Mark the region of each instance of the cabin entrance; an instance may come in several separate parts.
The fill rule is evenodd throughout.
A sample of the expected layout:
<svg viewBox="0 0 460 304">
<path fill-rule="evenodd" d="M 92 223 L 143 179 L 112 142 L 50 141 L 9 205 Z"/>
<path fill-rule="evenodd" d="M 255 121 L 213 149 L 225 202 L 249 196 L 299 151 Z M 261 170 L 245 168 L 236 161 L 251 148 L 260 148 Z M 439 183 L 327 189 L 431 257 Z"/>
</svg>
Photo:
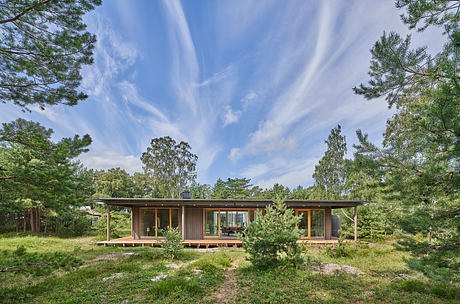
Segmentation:
<svg viewBox="0 0 460 304">
<path fill-rule="evenodd" d="M 255 220 L 256 216 L 256 208 L 246 209 L 241 208 L 236 209 L 232 208 L 204 208 L 204 214 L 203 229 L 205 238 L 230 239 L 236 239 L 238 234 L 244 234 L 251 222 Z"/>
</svg>

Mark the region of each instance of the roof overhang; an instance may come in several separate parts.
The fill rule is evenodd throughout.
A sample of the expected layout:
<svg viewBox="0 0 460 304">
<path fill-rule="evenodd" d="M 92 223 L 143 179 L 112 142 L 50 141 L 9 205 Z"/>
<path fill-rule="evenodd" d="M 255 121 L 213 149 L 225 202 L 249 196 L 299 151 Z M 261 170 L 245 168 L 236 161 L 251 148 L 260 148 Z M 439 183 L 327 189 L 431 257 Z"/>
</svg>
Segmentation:
<svg viewBox="0 0 460 304">
<path fill-rule="evenodd" d="M 95 198 L 94 201 L 104 203 L 111 206 L 134 207 L 132 206 L 147 207 L 151 206 L 168 207 L 179 207 L 183 206 L 190 207 L 196 207 L 245 208 L 263 208 L 273 203 L 272 200 L 262 199 L 181 199 L 159 198 Z M 307 208 L 330 207 L 333 209 L 340 208 L 346 208 L 366 205 L 370 201 L 354 200 L 285 200 L 286 205 L 289 207 L 301 208 L 303 207 Z"/>
</svg>

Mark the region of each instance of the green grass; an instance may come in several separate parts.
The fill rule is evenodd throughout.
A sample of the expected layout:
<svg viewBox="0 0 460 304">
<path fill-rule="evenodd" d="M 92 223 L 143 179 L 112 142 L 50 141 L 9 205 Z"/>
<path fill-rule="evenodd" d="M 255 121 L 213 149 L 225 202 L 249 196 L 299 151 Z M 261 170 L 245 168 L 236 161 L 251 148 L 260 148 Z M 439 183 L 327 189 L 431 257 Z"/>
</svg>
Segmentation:
<svg viewBox="0 0 460 304">
<path fill-rule="evenodd" d="M 248 262 L 240 268 L 239 282 L 243 290 L 236 302 L 245 303 L 460 303 L 460 288 L 441 282 L 432 282 L 425 278 L 422 274 L 409 269 L 404 261 L 407 253 L 396 251 L 390 242 L 380 242 L 373 244 L 347 244 L 347 257 L 335 258 L 328 256 L 325 247 L 312 246 L 306 247 L 305 253 L 313 264 L 321 262 L 352 266 L 365 272 L 361 275 L 353 275 L 342 273 L 328 275 L 313 271 L 310 267 L 303 266 L 298 269 L 284 269 L 264 270 L 254 269 Z"/>
<path fill-rule="evenodd" d="M 95 245 L 95 240 L 88 237 L 75 239 L 63 239 L 52 237 L 9 235 L 5 237 L 0 235 L 1 268 L 13 265 L 28 266 L 28 262 L 44 261 L 51 265 L 44 271 L 24 270 L 0 272 L 0 303 L 120 303 L 124 301 L 131 303 L 212 303 L 210 296 L 224 283 L 226 272 L 235 259 L 244 259 L 245 253 L 240 249 L 228 249 L 216 252 L 199 252 L 189 249 L 183 250 L 178 261 L 164 259 L 160 248 L 140 247 L 104 247 Z M 327 275 L 315 272 L 306 266 L 296 269 L 282 268 L 267 270 L 254 269 L 249 262 L 242 262 L 237 270 L 237 296 L 235 303 L 418 303 L 458 303 L 460 299 L 460 289 L 455 286 L 428 281 L 422 274 L 409 270 L 404 261 L 407 253 L 396 251 L 388 241 L 374 244 L 348 245 L 348 257 L 334 258 L 326 255 L 324 247 L 309 246 L 305 252 L 314 263 L 319 261 L 353 266 L 363 271 L 364 275 L 351 275 L 342 273 Z M 154 282 L 150 280 L 163 273 L 169 276 Z M 166 266 L 171 263 L 182 265 L 177 269 Z M 16 250 L 19 246 L 26 247 L 26 254 Z"/>
</svg>

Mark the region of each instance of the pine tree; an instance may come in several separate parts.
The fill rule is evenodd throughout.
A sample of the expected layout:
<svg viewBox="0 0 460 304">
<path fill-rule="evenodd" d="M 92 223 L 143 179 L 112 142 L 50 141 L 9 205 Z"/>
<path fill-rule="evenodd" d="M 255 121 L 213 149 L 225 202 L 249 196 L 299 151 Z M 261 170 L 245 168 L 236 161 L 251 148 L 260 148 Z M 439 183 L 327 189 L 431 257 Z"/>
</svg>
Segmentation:
<svg viewBox="0 0 460 304">
<path fill-rule="evenodd" d="M 345 161 L 344 157 L 347 150 L 345 136 L 341 136 L 341 127 L 339 124 L 336 128 L 332 129 L 330 134 L 325 142 L 327 145 L 327 149 L 324 155 L 320 160 L 318 165 L 315 166 L 315 170 L 313 176 L 316 185 L 325 190 L 327 196 L 323 199 L 339 199 L 342 195 L 345 176 Z"/>
<path fill-rule="evenodd" d="M 0 2 L 0 101 L 4 103 L 11 102 L 25 109 L 30 105 L 37 104 L 42 108 L 46 105 L 64 104 L 69 105 L 75 105 L 82 100 L 88 96 L 79 90 L 81 79 L 80 71 L 83 65 L 91 64 L 93 60 L 92 55 L 96 37 L 85 30 L 86 26 L 82 19 L 84 14 L 94 9 L 94 7 L 101 4 L 101 0 L 11 0 Z"/>
<path fill-rule="evenodd" d="M 404 238 L 400 244 L 417 258 L 409 263 L 432 277 L 459 278 L 460 226 L 460 89 L 459 81 L 460 41 L 459 17 L 460 3 L 455 1 L 398 0 L 395 6 L 407 10 L 402 16 L 402 21 L 409 25 L 409 29 L 421 32 L 431 26 L 443 27 L 445 43 L 441 51 L 433 56 L 428 52 L 427 47 L 411 49 L 411 36 L 402 37 L 397 33 L 384 33 L 371 50 L 372 57 L 369 75 L 371 79 L 368 84 L 362 84 L 354 89 L 355 93 L 362 95 L 369 99 L 384 96 L 390 106 L 396 106 L 396 114 L 388 121 L 383 143 L 381 148 L 369 142 L 366 135 L 359 131 L 357 133 L 360 144 L 356 146 L 358 154 L 372 159 L 385 173 L 385 183 L 391 188 L 393 198 L 399 199 L 404 207 L 404 215 L 400 222 Z M 420 234 L 426 235 L 423 241 L 416 237 Z"/>
</svg>

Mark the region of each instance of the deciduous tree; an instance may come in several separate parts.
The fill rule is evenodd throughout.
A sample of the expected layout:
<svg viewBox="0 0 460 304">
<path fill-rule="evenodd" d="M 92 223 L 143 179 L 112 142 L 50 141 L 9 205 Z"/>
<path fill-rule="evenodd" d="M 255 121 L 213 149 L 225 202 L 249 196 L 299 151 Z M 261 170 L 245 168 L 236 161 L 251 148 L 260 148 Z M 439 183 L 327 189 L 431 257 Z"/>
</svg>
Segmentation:
<svg viewBox="0 0 460 304">
<path fill-rule="evenodd" d="M 189 185 L 196 180 L 196 165 L 198 157 L 191 152 L 191 148 L 189 144 L 183 141 L 179 143 L 167 135 L 166 137 L 152 139 L 150 145 L 142 155 L 141 159 L 144 165 L 144 171 L 152 181 L 154 189 L 172 198 L 176 198 L 180 197 L 182 191 Z"/>
</svg>

